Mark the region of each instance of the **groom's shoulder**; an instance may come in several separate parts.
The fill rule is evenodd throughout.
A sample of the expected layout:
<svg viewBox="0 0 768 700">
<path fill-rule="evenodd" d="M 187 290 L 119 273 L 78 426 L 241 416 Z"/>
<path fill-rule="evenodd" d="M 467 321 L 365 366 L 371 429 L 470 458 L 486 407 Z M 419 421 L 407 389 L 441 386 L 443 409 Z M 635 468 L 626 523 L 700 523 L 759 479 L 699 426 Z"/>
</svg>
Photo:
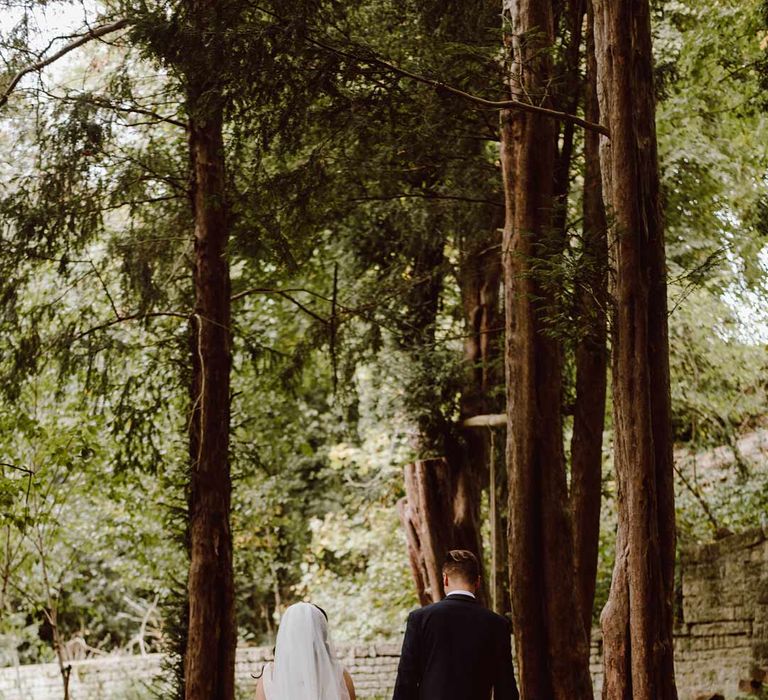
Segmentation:
<svg viewBox="0 0 768 700">
<path fill-rule="evenodd" d="M 509 618 L 505 616 L 492 611 L 488 611 L 495 621 L 497 625 L 511 631 L 511 622 Z"/>
<path fill-rule="evenodd" d="M 468 613 L 482 619 L 488 623 L 504 627 L 506 628 L 510 626 L 509 620 L 505 617 L 496 613 L 482 605 L 473 601 L 470 603 L 462 601 L 458 605 L 465 616 Z M 412 610 L 410 614 L 414 619 L 425 619 L 435 615 L 450 615 L 458 611 L 457 603 L 444 598 L 441 600 Z"/>
<path fill-rule="evenodd" d="M 489 622 L 501 625 L 509 625 L 509 620 L 505 617 L 482 605 L 478 605 L 474 607 L 478 614 L 486 618 Z"/>
<path fill-rule="evenodd" d="M 412 609 L 409 614 L 409 618 L 412 618 L 414 621 L 428 618 L 436 614 L 440 614 L 446 609 L 445 599 L 419 607 Z"/>
<path fill-rule="evenodd" d="M 430 613 L 441 601 L 436 602 L 438 603 L 433 603 L 414 608 L 409 612 L 409 617 L 416 619 L 430 614 Z"/>
</svg>

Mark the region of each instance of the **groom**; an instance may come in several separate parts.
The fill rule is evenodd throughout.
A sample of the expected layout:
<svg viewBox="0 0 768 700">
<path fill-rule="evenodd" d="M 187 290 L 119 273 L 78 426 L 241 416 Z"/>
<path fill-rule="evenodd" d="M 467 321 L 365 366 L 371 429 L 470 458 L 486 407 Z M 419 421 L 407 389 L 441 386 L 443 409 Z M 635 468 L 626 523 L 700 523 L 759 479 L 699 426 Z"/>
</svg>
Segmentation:
<svg viewBox="0 0 768 700">
<path fill-rule="evenodd" d="M 492 690 L 494 700 L 518 700 L 519 696 L 514 677 L 511 654 L 511 632 L 508 620 L 482 607 L 475 598 L 480 582 L 480 570 L 476 556 L 467 550 L 453 550 L 448 553 L 443 568 L 443 580 L 446 596 L 442 601 L 414 611 L 409 615 L 400 659 L 393 700 L 490 700 Z"/>
</svg>

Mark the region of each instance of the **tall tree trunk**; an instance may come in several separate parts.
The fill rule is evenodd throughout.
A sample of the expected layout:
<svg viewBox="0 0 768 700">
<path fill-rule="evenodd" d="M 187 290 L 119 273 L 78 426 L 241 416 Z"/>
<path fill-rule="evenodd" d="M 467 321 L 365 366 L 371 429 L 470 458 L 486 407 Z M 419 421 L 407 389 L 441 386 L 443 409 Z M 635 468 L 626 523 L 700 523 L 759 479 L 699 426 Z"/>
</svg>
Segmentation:
<svg viewBox="0 0 768 700">
<path fill-rule="evenodd" d="M 591 632 L 599 544 L 602 462 L 602 438 L 604 429 L 607 360 L 606 339 L 607 230 L 599 162 L 599 136 L 588 129 L 584 135 L 585 164 L 583 202 L 583 248 L 576 279 L 574 316 L 578 335 L 575 349 L 576 391 L 571 449 L 571 480 L 570 499 L 574 544 L 573 553 L 579 608 L 587 635 Z M 564 86 L 556 94 L 559 108 L 566 113 L 576 113 L 583 95 L 586 119 L 599 123 L 595 73 L 594 44 L 591 28 L 588 33 L 586 90 L 583 94 L 580 69 L 584 19 L 588 3 L 584 0 L 566 0 L 561 6 L 564 37 L 563 57 L 557 70 Z M 566 239 L 567 215 L 574 147 L 574 124 L 566 121 L 560 128 L 554 178 L 554 228 Z M 592 11 L 590 6 L 588 26 L 591 26 Z"/>
<path fill-rule="evenodd" d="M 462 241 L 459 280 L 466 331 L 464 342 L 464 363 L 468 367 L 461 398 L 462 418 L 488 413 L 495 413 L 500 401 L 491 397 L 491 392 L 503 379 L 500 363 L 501 316 L 499 306 L 499 296 L 502 270 L 499 253 L 500 233 L 504 220 L 501 214 L 492 214 L 489 230 L 473 239 Z"/>
<path fill-rule="evenodd" d="M 576 393 L 571 451 L 571 508 L 573 521 L 574 559 L 579 606 L 587 633 L 591 632 L 599 543 L 602 465 L 602 449 L 607 383 L 606 313 L 607 297 L 607 228 L 599 160 L 599 135 L 593 131 L 586 131 L 584 137 L 583 246 L 575 293 L 576 313 L 579 334 L 576 345 Z M 599 122 L 593 33 L 591 29 L 593 16 L 590 3 L 588 15 L 587 58 L 587 75 L 585 95 L 585 118 L 595 123 Z"/>
<path fill-rule="evenodd" d="M 613 278 L 612 364 L 616 471 L 618 484 L 619 544 L 609 600 L 602 617 L 605 654 L 605 698 L 643 700 L 675 700 L 672 638 L 675 537 L 668 352 L 665 252 L 659 188 L 649 1 L 637 0 L 629 4 L 594 0 L 596 52 L 600 113 L 612 137 L 601 141 L 601 162 L 606 204 L 609 211 Z"/>
<path fill-rule="evenodd" d="M 503 214 L 488 208 L 488 218 L 492 224 L 484 231 L 478 231 L 462 240 L 459 270 L 459 282 L 465 325 L 464 355 L 465 373 L 460 404 L 460 421 L 479 415 L 498 413 L 501 409 L 501 399 L 493 394 L 502 380 L 500 341 L 502 336 L 500 304 L 501 262 L 499 252 Z M 495 489 L 493 503 L 498 506 L 498 485 L 490 482 L 490 461 L 495 455 L 491 448 L 492 436 L 489 429 L 468 428 L 463 433 L 464 444 L 456 453 L 455 461 L 461 460 L 468 498 L 465 520 L 473 522 L 473 527 L 464 527 L 463 541 L 476 542 L 471 548 L 482 558 L 480 535 L 480 504 L 483 488 Z M 483 597 L 488 604 L 494 603 L 496 611 L 509 611 L 507 576 L 497 576 L 499 570 L 505 572 L 506 557 L 501 554 L 496 542 L 491 542 L 491 566 L 486 573 Z M 491 534 L 498 533 L 502 515 L 500 507 L 488 515 L 496 518 Z"/>
<path fill-rule="evenodd" d="M 509 542 L 513 620 L 523 699 L 585 700 L 592 698 L 587 637 L 577 605 L 562 427 L 562 346 L 547 324 L 555 304 L 557 281 L 538 273 L 561 251 L 562 237 L 553 224 L 553 200 L 555 145 L 555 123 L 536 114 L 502 115 L 502 166 L 507 203 L 503 248 L 506 324 L 505 366 L 507 373 L 508 420 L 507 457 L 509 480 Z M 514 59 L 511 88 L 515 97 L 548 104 L 547 88 L 553 78 L 550 53 L 554 42 L 552 0 L 508 0 L 506 7 L 512 19 Z"/>
<path fill-rule="evenodd" d="M 416 449 L 423 454 L 443 454 L 440 458 L 419 460 L 405 468 L 406 500 L 399 506 L 408 544 L 408 551 L 415 583 L 422 604 L 439 600 L 444 596 L 441 571 L 444 554 L 451 548 L 470 549 L 482 562 L 482 546 L 480 534 L 480 499 L 485 471 L 485 445 L 476 446 L 480 451 L 470 450 L 456 438 L 454 425 L 446 424 L 432 405 L 419 406 L 420 411 Z M 432 238 L 416 241 L 412 253 L 414 282 L 405 299 L 408 310 L 408 323 L 403 333 L 403 345 L 416 362 L 421 362 L 432 353 L 435 341 L 435 329 L 443 280 L 439 270 L 444 261 L 444 239 L 436 234 Z M 481 316 L 488 318 L 489 311 L 485 310 Z M 486 597 L 482 591 L 479 598 L 484 602 Z M 439 225 L 439 217 L 435 215 L 435 226 Z"/>
<path fill-rule="evenodd" d="M 187 101 L 189 113 L 189 143 L 192 178 L 192 201 L 195 225 L 194 258 L 195 311 L 192 322 L 192 354 L 191 415 L 189 423 L 190 481 L 188 497 L 190 562 L 188 585 L 189 617 L 185 664 L 185 697 L 189 700 L 233 700 L 235 647 L 234 594 L 230 514 L 231 484 L 229 454 L 231 342 L 230 305 L 230 283 L 227 250 L 230 223 L 226 197 L 225 158 L 223 139 L 223 101 L 220 86 L 216 84 L 215 56 L 206 56 L 202 63 L 209 71 L 196 64 L 187 75 Z M 214 0 L 190 0 L 189 7 L 193 26 L 200 36 L 214 26 L 217 10 Z M 199 48 L 200 52 L 210 51 L 204 43 Z"/>
<path fill-rule="evenodd" d="M 586 10 L 586 0 L 566 0 L 563 8 L 565 17 L 563 58 L 558 67 L 558 80 L 562 82 L 562 88 L 555 93 L 557 108 L 566 113 L 575 114 L 581 100 L 581 87 L 582 79 L 580 70 L 584 15 Z M 573 160 L 575 125 L 571 122 L 555 124 L 559 132 L 557 140 L 559 147 L 557 151 L 554 174 L 554 204 L 553 227 L 565 237 L 566 233 L 568 201 L 571 181 L 571 168 Z"/>
</svg>

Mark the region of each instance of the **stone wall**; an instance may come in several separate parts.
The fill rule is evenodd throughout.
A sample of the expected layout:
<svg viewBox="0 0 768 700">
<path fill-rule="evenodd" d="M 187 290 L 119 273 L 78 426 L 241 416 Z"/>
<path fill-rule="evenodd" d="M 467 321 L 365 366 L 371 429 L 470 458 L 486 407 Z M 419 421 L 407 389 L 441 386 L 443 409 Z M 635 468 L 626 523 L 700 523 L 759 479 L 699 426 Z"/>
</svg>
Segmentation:
<svg viewBox="0 0 768 700">
<path fill-rule="evenodd" d="M 687 693 L 680 699 L 709 698 L 714 693 L 720 693 L 726 698 L 754 694 L 768 688 L 768 539 L 763 531 L 755 530 L 683 551 L 681 558 L 682 586 L 682 612 L 676 635 L 676 670 L 679 686 Z"/>
<path fill-rule="evenodd" d="M 137 700 L 151 697 L 149 690 L 153 680 L 159 678 L 161 673 L 162 657 L 158 653 L 143 657 L 133 656 L 109 657 L 83 661 L 73 662 L 70 678 L 70 696 L 72 700 Z M 12 667 L 0 669 L 0 700 L 61 700 L 63 693 L 62 679 L 57 664 L 46 664 Z"/>
<path fill-rule="evenodd" d="M 764 532 L 756 530 L 684 551 L 681 556 L 682 581 L 680 619 L 675 635 L 676 667 L 680 700 L 709 700 L 719 695 L 726 700 L 757 695 L 768 687 L 768 541 Z M 71 700 L 143 700 L 153 697 L 150 692 L 162 674 L 162 659 L 158 654 L 144 657 L 113 657 L 72 663 Z M 375 644 L 339 648 L 344 663 L 353 675 L 360 698 L 384 698 L 390 696 L 398 661 L 399 644 Z M 58 666 L 49 665 L 0 668 L 0 700 L 60 700 L 62 693 Z M 237 655 L 238 698 L 252 698 L 256 682 L 253 676 L 259 674 L 265 662 L 271 658 L 271 650 L 263 648 L 240 648 Z M 591 666 L 597 697 L 602 686 L 602 650 L 598 632 L 593 633 Z"/>
<path fill-rule="evenodd" d="M 709 544 L 690 548 L 681 553 L 681 581 L 679 617 L 675 632 L 675 659 L 677 686 L 680 700 L 710 700 L 719 696 L 727 700 L 738 698 L 763 697 L 768 688 L 768 540 L 764 531 L 753 530 Z M 593 634 L 591 666 L 596 693 L 602 688 L 602 643 L 597 629 Z"/>
<path fill-rule="evenodd" d="M 70 688 L 70 700 L 144 700 L 159 697 L 163 671 L 161 654 L 151 654 L 146 656 L 116 656 L 71 663 Z M 382 698 L 391 692 L 399 657 L 400 644 L 373 644 L 339 647 L 339 652 L 345 666 L 354 678 L 359 698 Z M 57 664 L 46 664 L 0 668 L 0 700 L 62 700 L 62 679 Z M 237 653 L 236 670 L 238 698 L 253 698 L 257 681 L 254 677 L 260 675 L 263 665 L 273 657 L 270 648 L 240 648 Z"/>
</svg>

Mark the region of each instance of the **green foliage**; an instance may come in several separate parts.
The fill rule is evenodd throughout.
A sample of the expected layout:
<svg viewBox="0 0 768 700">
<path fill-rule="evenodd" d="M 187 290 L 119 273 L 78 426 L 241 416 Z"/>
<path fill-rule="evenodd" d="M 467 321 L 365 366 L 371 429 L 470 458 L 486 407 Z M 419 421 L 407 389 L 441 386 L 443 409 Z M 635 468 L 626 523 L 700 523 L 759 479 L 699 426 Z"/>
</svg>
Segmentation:
<svg viewBox="0 0 768 700">
<path fill-rule="evenodd" d="M 115 43 L 89 46 L 65 71 L 79 80 L 42 79 L 38 87 L 9 105 L 0 134 L 0 451 L 5 466 L 0 473 L 0 563 L 7 575 L 0 599 L 2 658 L 29 661 L 53 658 L 45 616 L 55 605 L 63 641 L 80 636 L 91 649 L 128 649 L 137 630 L 136 608 L 161 608 L 151 648 L 175 648 L 176 672 L 184 647 L 186 426 L 193 231 L 185 122 L 208 114 L 210 96 L 223 92 L 232 235 L 228 252 L 235 298 L 232 420 L 233 514 L 239 638 L 246 643 L 271 643 L 281 606 L 309 597 L 328 610 L 337 638 L 348 642 L 397 637 L 414 598 L 394 504 L 402 496 L 401 467 L 414 456 L 441 453 L 455 435 L 468 368 L 461 357 L 466 326 L 460 291 L 467 255 L 498 246 L 503 210 L 498 166 L 496 115 L 400 78 L 374 61 L 378 57 L 493 99 L 505 93 L 498 61 L 498 8 L 486 2 L 313 2 L 219 3 L 221 31 L 193 27 L 181 2 L 111 2 L 109 9 L 132 19 L 131 31 Z M 655 19 L 661 160 L 670 258 L 672 398 L 676 438 L 694 450 L 737 444 L 740 433 L 760 426 L 766 405 L 766 360 L 757 311 L 764 300 L 766 211 L 765 24 L 758 1 L 704 3 L 660 2 Z M 722 527 L 745 528 L 766 508 L 764 468 L 734 466 L 725 487 L 701 491 Z M 564 255 L 536 270 L 559 287 L 551 327 L 570 347 L 580 331 L 572 324 L 573 294 L 583 262 L 576 224 L 569 225 Z M 680 483 L 678 498 L 682 540 L 709 537 L 712 530 L 697 496 Z M 2 39 L 6 73 L 26 63 L 34 24 L 28 17 Z M 597 612 L 608 593 L 615 522 L 609 492 L 601 537 Z M 489 403 L 501 406 L 503 384 L 500 372 Z M 579 200 L 574 193 L 567 211 L 569 222 L 578 220 Z M 180 688 L 162 685 L 157 695 L 171 698 Z"/>
<path fill-rule="evenodd" d="M 14 428 L 4 431 L 0 448 L 6 464 L 16 465 L 10 475 L 6 469 L 2 484 L 15 498 L 5 500 L 0 516 L 0 528 L 3 537 L 2 644 L 0 651 L 6 660 L 34 661 L 54 658 L 52 614 L 55 618 L 62 645 L 67 644 L 67 654 L 76 658 L 117 648 L 135 648 L 144 614 L 149 622 L 147 636 L 141 640 L 147 650 L 157 649 L 162 642 L 162 625 L 153 607 L 165 593 L 163 565 L 179 566 L 178 552 L 168 545 L 162 524 L 141 506 L 160 497 L 160 482 L 118 473 L 109 459 L 113 446 L 102 438 L 106 432 L 105 415 L 93 414 L 89 419 L 78 396 L 51 404 L 49 398 L 54 380 L 50 373 L 36 380 L 33 390 L 24 393 L 12 412 L 2 408 L 3 424 Z"/>
<path fill-rule="evenodd" d="M 762 111 L 763 92 L 760 87 L 760 67 L 765 58 L 765 48 L 761 43 L 765 28 L 760 12 L 761 1 L 719 3 L 712 7 L 682 0 L 665 3 L 656 28 L 657 63 L 663 76 L 663 94 L 657 119 L 666 205 L 668 244 L 671 262 L 689 271 L 706 264 L 728 246 L 750 266 L 764 243 L 756 236 L 759 217 L 755 216 L 766 194 L 766 181 L 759 175 L 768 165 L 764 151 L 758 145 L 764 143 L 766 126 Z"/>
<path fill-rule="evenodd" d="M 705 288 L 692 293 L 675 311 L 670 318 L 671 371 L 676 379 L 672 388 L 672 401 L 675 433 L 679 441 L 689 442 L 695 447 L 725 445 L 732 443 L 735 436 L 751 427 L 764 416 L 768 398 L 765 376 L 768 360 L 763 346 L 740 343 L 737 339 L 738 321 L 732 309 Z"/>
</svg>

